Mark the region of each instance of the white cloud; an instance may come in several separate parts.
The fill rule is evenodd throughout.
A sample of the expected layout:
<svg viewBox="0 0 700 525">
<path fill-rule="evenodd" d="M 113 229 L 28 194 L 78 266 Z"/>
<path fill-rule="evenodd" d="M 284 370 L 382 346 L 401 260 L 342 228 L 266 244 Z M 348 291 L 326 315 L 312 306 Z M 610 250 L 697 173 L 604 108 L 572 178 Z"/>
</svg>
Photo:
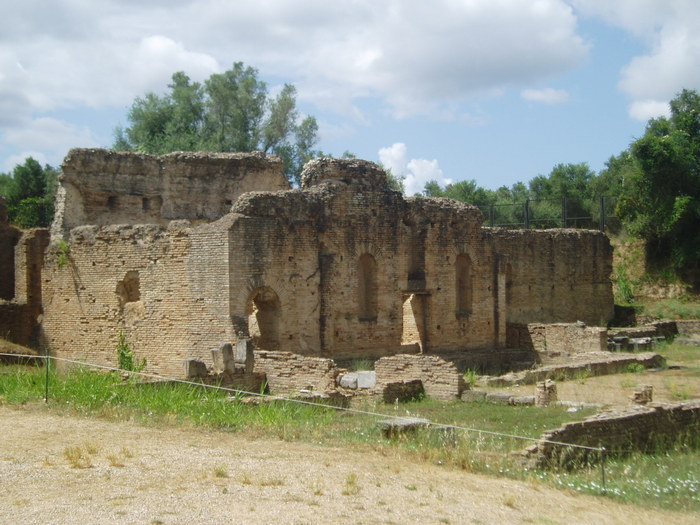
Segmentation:
<svg viewBox="0 0 700 525">
<path fill-rule="evenodd" d="M 57 119 L 43 117 L 24 121 L 20 127 L 11 129 L 5 132 L 2 140 L 22 152 L 9 157 L 5 164 L 11 164 L 11 168 L 18 163 L 22 163 L 27 156 L 31 156 L 43 163 L 47 162 L 53 165 L 58 165 L 67 151 L 73 147 L 97 147 L 99 143 L 87 127 L 77 127 Z"/>
<path fill-rule="evenodd" d="M 644 121 L 646 115 L 658 116 L 660 107 L 665 104 L 684 88 L 700 90 L 700 31 L 700 3 L 696 0 L 620 0 L 613 2 L 606 0 L 574 0 L 574 5 L 584 14 L 601 17 L 610 23 L 634 34 L 648 45 L 648 53 L 633 58 L 620 72 L 619 88 L 631 97 L 632 102 L 629 108 L 630 117 Z"/>
<path fill-rule="evenodd" d="M 395 143 L 388 147 L 381 148 L 378 153 L 381 164 L 386 168 L 390 169 L 393 174 L 398 177 L 403 177 L 407 196 L 422 192 L 426 183 L 432 180 L 436 181 L 442 186 L 452 183 L 452 179 L 445 178 L 437 160 L 417 159 L 412 159 L 408 160 L 408 151 L 405 143 Z"/>
<path fill-rule="evenodd" d="M 566 90 L 562 90 L 551 88 L 539 89 L 541 90 L 531 89 L 522 90 L 521 94 L 522 98 L 529 101 L 538 102 L 550 105 L 560 104 L 569 101 L 569 94 Z"/>
<path fill-rule="evenodd" d="M 668 102 L 661 102 L 654 100 L 642 100 L 638 101 L 635 101 L 629 106 L 629 115 L 636 120 L 643 122 L 647 121 L 652 118 L 663 116 L 670 117 L 670 107 Z"/>
</svg>

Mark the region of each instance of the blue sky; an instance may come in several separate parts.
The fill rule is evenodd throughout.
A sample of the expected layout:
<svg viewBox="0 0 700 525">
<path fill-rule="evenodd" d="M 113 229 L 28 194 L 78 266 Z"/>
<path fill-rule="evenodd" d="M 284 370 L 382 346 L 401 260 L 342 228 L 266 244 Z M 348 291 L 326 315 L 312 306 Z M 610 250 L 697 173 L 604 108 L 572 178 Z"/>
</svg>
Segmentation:
<svg viewBox="0 0 700 525">
<path fill-rule="evenodd" d="M 0 0 L 3 16 L 0 22 L 0 172 L 7 172 L 30 155 L 42 162 L 59 165 L 70 147 L 110 147 L 114 126 L 127 125 L 126 115 L 133 99 L 149 91 L 164 92 L 173 72 L 182 70 L 198 82 L 240 60 L 258 69 L 273 91 L 286 81 L 297 85 L 299 109 L 318 118 L 321 133 L 319 149 L 337 156 L 348 150 L 363 158 L 382 163 L 406 178 L 407 193 L 419 191 L 430 178 L 444 184 L 470 178 L 490 189 L 549 173 L 556 164 L 586 162 L 596 171 L 643 133 L 647 119 L 668 112 L 667 102 L 683 88 L 700 89 L 700 0 L 252 0 L 53 0 Z"/>
</svg>

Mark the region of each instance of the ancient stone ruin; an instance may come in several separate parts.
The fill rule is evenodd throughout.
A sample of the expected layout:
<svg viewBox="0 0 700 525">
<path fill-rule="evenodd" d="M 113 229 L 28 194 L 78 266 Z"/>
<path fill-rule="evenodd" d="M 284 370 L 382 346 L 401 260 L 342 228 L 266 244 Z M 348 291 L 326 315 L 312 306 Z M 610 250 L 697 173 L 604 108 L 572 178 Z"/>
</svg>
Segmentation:
<svg viewBox="0 0 700 525">
<path fill-rule="evenodd" d="M 613 315 L 610 243 L 601 232 L 568 229 L 515 231 L 482 227 L 482 213 L 473 206 L 446 199 L 406 197 L 388 188 L 386 174 L 373 163 L 352 159 L 316 159 L 306 165 L 299 190 L 288 187 L 280 159 L 259 154 L 211 154 L 175 153 L 161 157 L 92 149 L 74 149 L 65 158 L 49 248 L 46 231 L 18 232 L 0 216 L 2 328 L 19 342 L 32 342 L 58 356 L 116 366 L 116 344 L 121 332 L 147 362 L 147 372 L 182 377 L 184 362 L 197 359 L 205 365 L 187 365 L 192 375 L 225 373 L 212 349 L 249 340 L 255 360 L 248 368 L 231 365 L 230 378 L 266 374 L 271 391 L 334 388 L 343 371 L 334 364 L 338 361 L 412 354 L 418 357 L 383 362 L 375 380 L 379 386 L 397 382 L 387 377 L 393 367 L 425 376 L 425 390 L 443 398 L 458 397 L 465 386 L 424 372 L 433 359 L 490 366 L 514 360 L 520 347 L 543 348 L 569 329 L 536 328 L 551 323 L 605 324 Z M 581 327 L 594 346 L 607 344 L 600 329 Z M 415 379 L 396 372 L 401 381 Z"/>
</svg>

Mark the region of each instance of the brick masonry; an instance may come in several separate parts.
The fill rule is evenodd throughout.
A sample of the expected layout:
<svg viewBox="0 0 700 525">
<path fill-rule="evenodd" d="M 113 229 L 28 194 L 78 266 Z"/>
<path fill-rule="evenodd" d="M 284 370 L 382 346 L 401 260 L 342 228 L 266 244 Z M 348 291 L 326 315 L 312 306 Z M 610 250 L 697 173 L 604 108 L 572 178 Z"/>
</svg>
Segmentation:
<svg viewBox="0 0 700 525">
<path fill-rule="evenodd" d="M 651 403 L 645 406 L 635 405 L 627 408 L 602 412 L 579 422 L 566 423 L 559 429 L 547 432 L 542 437 L 543 441 L 526 449 L 523 453 L 531 467 L 543 467 L 560 466 L 568 468 L 600 460 L 599 452 L 559 446 L 545 441 L 576 444 L 591 447 L 605 446 L 606 454 L 623 455 L 638 451 L 647 452 L 675 444 L 679 440 L 697 433 L 700 429 L 700 400 L 674 404 L 663 404 Z"/>
<path fill-rule="evenodd" d="M 407 198 L 388 188 L 385 173 L 374 164 L 354 159 L 316 159 L 305 166 L 301 189 L 283 190 L 280 160 L 255 154 L 216 155 L 180 154 L 158 157 L 93 150 L 72 150 L 65 161 L 53 241 L 64 237 L 70 246 L 69 263 L 60 267 L 56 245 L 47 250 L 42 279 L 43 320 L 40 326 L 43 344 L 58 355 L 114 365 L 116 340 L 123 331 L 139 356 L 148 359 L 148 371 L 181 376 L 185 359 L 199 359 L 211 365 L 210 349 L 243 338 L 252 338 L 257 351 L 284 352 L 298 356 L 339 359 L 389 356 L 406 351 L 471 356 L 500 355 L 507 345 L 507 328 L 518 323 L 599 322 L 612 316 L 611 251 L 607 238 L 599 232 L 574 230 L 512 231 L 481 227 L 482 213 L 475 207 L 447 199 Z"/>
</svg>

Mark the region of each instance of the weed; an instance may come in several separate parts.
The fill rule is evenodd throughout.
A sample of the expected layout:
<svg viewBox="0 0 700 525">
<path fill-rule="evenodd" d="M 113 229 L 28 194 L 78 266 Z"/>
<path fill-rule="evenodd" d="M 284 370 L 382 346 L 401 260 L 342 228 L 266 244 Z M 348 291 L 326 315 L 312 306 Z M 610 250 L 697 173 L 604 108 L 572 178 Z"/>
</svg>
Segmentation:
<svg viewBox="0 0 700 525">
<path fill-rule="evenodd" d="M 615 300 L 616 304 L 631 305 L 634 303 L 634 282 L 628 277 L 626 265 L 619 265 L 616 269 L 613 280 Z"/>
<path fill-rule="evenodd" d="M 469 388 L 473 388 L 476 386 L 478 375 L 477 371 L 472 369 L 467 369 L 464 374 L 464 379 L 466 383 L 471 387 Z"/>
<path fill-rule="evenodd" d="M 128 342 L 124 333 L 120 332 L 117 344 L 117 349 L 118 367 L 122 370 L 132 372 L 140 372 L 145 369 L 147 363 L 144 357 L 138 364 L 135 359 L 135 355 L 133 351 L 131 343 Z"/>
<path fill-rule="evenodd" d="M 70 251 L 70 247 L 68 243 L 64 240 L 60 240 L 56 246 L 56 261 L 59 268 L 63 268 L 68 264 Z"/>
<path fill-rule="evenodd" d="M 227 467 L 223 465 L 217 465 L 216 467 L 215 465 L 213 472 L 215 477 L 220 478 L 228 478 L 229 476 L 227 469 Z"/>
<path fill-rule="evenodd" d="M 370 359 L 366 358 L 359 359 L 355 359 L 350 362 L 349 369 L 353 371 L 369 371 L 374 370 L 374 361 Z"/>
<path fill-rule="evenodd" d="M 646 367 L 642 364 L 637 362 L 635 363 L 631 363 L 626 366 L 625 371 L 628 373 L 632 373 L 636 374 L 643 373 L 646 371 Z"/>
<path fill-rule="evenodd" d="M 408 484 L 410 485 L 405 485 L 404 488 L 410 491 L 416 491 L 417 489 L 416 485 L 412 484 Z"/>
<path fill-rule="evenodd" d="M 514 496 L 512 495 L 505 495 L 503 498 L 503 504 L 508 507 L 514 509 L 516 508 L 516 501 Z"/>
<path fill-rule="evenodd" d="M 630 378 L 624 378 L 620 380 L 620 386 L 623 388 L 631 388 L 637 386 L 638 382 Z"/>
<path fill-rule="evenodd" d="M 346 479 L 344 488 L 341 495 L 349 496 L 354 495 L 358 495 L 360 492 L 360 488 L 357 482 L 357 475 L 354 473 L 350 473 Z"/>
<path fill-rule="evenodd" d="M 125 466 L 122 456 L 121 456 L 117 454 L 111 454 L 107 456 L 108 461 L 109 461 L 111 466 L 120 468 Z"/>
<path fill-rule="evenodd" d="M 81 469 L 93 467 L 92 459 L 90 455 L 83 447 L 77 446 L 73 447 L 66 447 L 64 450 L 64 456 L 68 461 L 72 468 L 79 468 Z"/>
<path fill-rule="evenodd" d="M 664 385 L 668 390 L 671 396 L 675 399 L 681 401 L 686 401 L 692 397 L 693 389 L 688 384 L 684 383 L 678 383 L 673 377 L 664 381 Z"/>
</svg>

